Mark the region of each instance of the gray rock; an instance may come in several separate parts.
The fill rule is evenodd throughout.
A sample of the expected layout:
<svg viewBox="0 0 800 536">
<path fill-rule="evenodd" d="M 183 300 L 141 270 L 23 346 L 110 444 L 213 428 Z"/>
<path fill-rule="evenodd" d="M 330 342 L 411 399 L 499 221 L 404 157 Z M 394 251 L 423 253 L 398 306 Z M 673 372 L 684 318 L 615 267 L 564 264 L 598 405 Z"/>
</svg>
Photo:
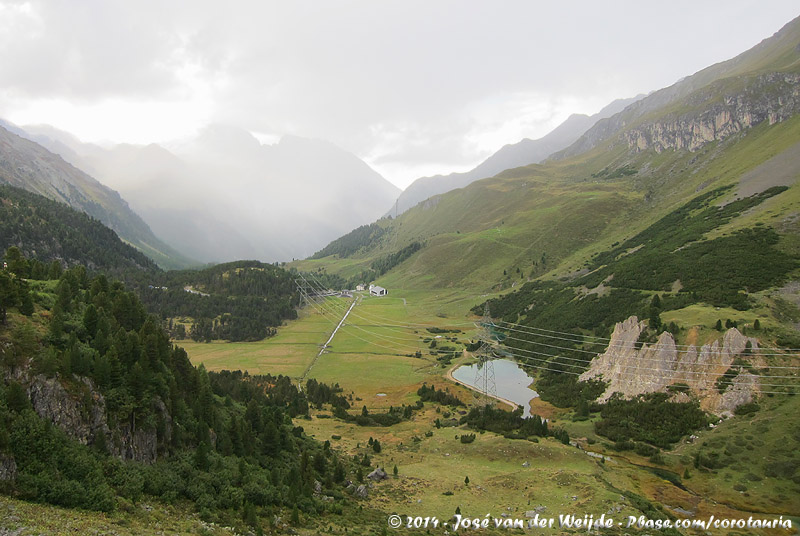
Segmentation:
<svg viewBox="0 0 800 536">
<path fill-rule="evenodd" d="M 382 468 L 377 468 L 366 476 L 368 478 L 376 482 L 389 478 L 387 474 Z"/>
<path fill-rule="evenodd" d="M 368 497 L 368 489 L 365 485 L 361 485 L 357 487 L 354 493 L 354 496 L 358 498 L 365 499 Z"/>
<path fill-rule="evenodd" d="M 689 386 L 693 395 L 700 397 L 702 409 L 720 415 L 729 415 L 738 405 L 750 402 L 758 389 L 758 380 L 755 375 L 743 373 L 738 375 L 731 386 L 721 395 L 716 388 L 716 380 L 733 362 L 736 357 L 742 357 L 748 341 L 754 351 L 758 349 L 758 340 L 744 336 L 735 328 L 728 329 L 722 340 L 701 346 L 699 350 L 693 346 L 679 351 L 672 335 L 665 330 L 653 345 L 643 344 L 637 349 L 637 342 L 647 323 L 633 316 L 616 325 L 607 350 L 592 361 L 588 370 L 579 377 L 581 381 L 602 377 L 608 384 L 606 390 L 597 400 L 602 403 L 606 401 L 617 391 L 627 398 L 650 392 L 664 392 L 669 385 L 683 383 Z M 686 393 L 679 393 L 675 395 L 676 401 L 685 401 L 690 399 Z M 710 372 L 716 370 L 720 374 L 697 374 L 698 371 Z"/>
<path fill-rule="evenodd" d="M 546 510 L 546 506 L 542 505 L 538 505 L 540 506 L 536 506 L 533 510 L 530 510 L 525 512 L 525 516 L 529 518 L 532 518 L 536 516 L 536 514 L 541 514 Z"/>
<path fill-rule="evenodd" d="M 0 455 L 0 481 L 12 481 L 16 479 L 17 475 L 17 466 L 14 458 L 11 456 Z"/>
</svg>

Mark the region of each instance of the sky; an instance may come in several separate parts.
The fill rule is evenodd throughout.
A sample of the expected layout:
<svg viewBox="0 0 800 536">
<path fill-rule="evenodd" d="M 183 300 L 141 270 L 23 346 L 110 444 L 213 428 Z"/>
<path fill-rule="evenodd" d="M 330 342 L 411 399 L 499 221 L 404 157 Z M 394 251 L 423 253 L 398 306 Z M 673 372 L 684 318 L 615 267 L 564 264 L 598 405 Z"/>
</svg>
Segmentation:
<svg viewBox="0 0 800 536">
<path fill-rule="evenodd" d="M 732 57 L 773 34 L 800 13 L 796 0 L 674 0 L 668 3 L 621 0 L 500 1 L 448 0 L 264 0 L 224 2 L 205 0 L 54 0 L 28 1 L 0 0 L 0 116 L 19 125 L 49 124 L 94 143 L 161 143 L 188 138 L 209 123 L 245 128 L 264 143 L 273 143 L 286 134 L 327 140 L 360 157 L 401 189 L 420 176 L 469 170 L 505 144 L 545 135 L 573 113 L 593 114 L 612 101 L 663 88 L 707 66 Z"/>
</svg>

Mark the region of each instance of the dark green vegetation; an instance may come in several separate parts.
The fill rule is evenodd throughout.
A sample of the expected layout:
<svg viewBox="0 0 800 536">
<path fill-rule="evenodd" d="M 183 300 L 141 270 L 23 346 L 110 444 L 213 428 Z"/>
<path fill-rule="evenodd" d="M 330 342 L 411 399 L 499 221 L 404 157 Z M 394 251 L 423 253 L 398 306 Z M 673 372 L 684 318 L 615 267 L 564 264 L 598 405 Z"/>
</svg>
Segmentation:
<svg viewBox="0 0 800 536">
<path fill-rule="evenodd" d="M 286 377 L 252 376 L 239 372 L 210 373 L 192 366 L 182 348 L 173 346 L 155 318 L 147 314 L 142 303 L 119 282 L 108 280 L 103 274 L 90 279 L 84 267 L 72 267 L 55 280 L 30 282 L 35 310 L 29 318 L 13 310 L 21 307 L 21 299 L 4 302 L 9 311 L 8 326 L 0 326 L 2 369 L 0 388 L 0 460 L 13 460 L 13 478 L 4 482 L 5 491 L 26 499 L 65 506 L 108 511 L 149 496 L 164 502 L 191 501 L 204 519 L 261 530 L 261 519 L 271 519 L 276 509 L 295 507 L 301 512 L 325 515 L 341 512 L 341 503 L 324 502 L 313 492 L 317 480 L 325 494 L 340 497 L 349 466 L 328 447 L 307 438 L 290 418 L 308 414 L 308 399 Z M 19 296 L 26 285 L 14 273 L 1 270 L 0 287 Z M 338 389 L 316 383 L 313 398 L 331 399 Z"/>
<path fill-rule="evenodd" d="M 679 291 L 659 300 L 659 311 L 678 309 L 694 303 L 704 302 L 718 307 L 729 306 L 745 310 L 752 304 L 747 294 L 780 284 L 792 270 L 798 267 L 798 259 L 777 248 L 778 236 L 772 229 L 759 226 L 738 231 L 731 235 L 709 240 L 704 238 L 705 234 L 722 226 L 732 218 L 770 198 L 785 191 L 786 187 L 776 187 L 751 197 L 731 202 L 721 207 L 712 204 L 730 188 L 723 188 L 701 195 L 669 214 L 628 241 L 596 256 L 589 265 L 590 273 L 571 281 L 563 282 L 530 282 L 517 291 L 488 302 L 492 315 L 514 323 L 524 315 L 526 323 L 545 329 L 569 329 L 592 330 L 599 336 L 607 336 L 614 324 L 633 314 L 643 317 L 649 317 L 651 292 L 669 292 L 677 280 L 681 286 Z M 605 295 L 579 293 L 580 288 L 593 289 L 602 283 L 611 290 Z M 482 305 L 473 309 L 476 314 L 482 310 Z"/>
<path fill-rule="evenodd" d="M 349 233 L 333 241 L 324 248 L 314 254 L 311 258 L 316 259 L 322 258 L 333 255 L 341 257 L 349 257 L 361 249 L 369 245 L 374 241 L 378 240 L 385 232 L 384 228 L 373 222 L 372 224 L 360 226 Z"/>
<path fill-rule="evenodd" d="M 676 281 L 680 281 L 682 293 L 691 293 L 692 301 L 700 301 L 719 307 L 732 307 L 745 311 L 752 304 L 744 292 L 755 292 L 780 284 L 791 270 L 798 266 L 797 259 L 777 248 L 779 237 L 774 230 L 760 226 L 736 231 L 732 235 L 706 240 L 703 236 L 770 198 L 786 191 L 787 187 L 773 187 L 747 198 L 735 200 L 720 206 L 715 204 L 730 188 L 726 186 L 701 195 L 664 217 L 641 233 L 612 249 L 597 256 L 589 266 L 593 273 L 579 282 L 591 289 L 613 275 L 613 285 L 618 288 L 669 291 Z"/>
<path fill-rule="evenodd" d="M 275 334 L 275 328 L 285 320 L 297 318 L 295 309 L 299 300 L 291 274 L 280 268 L 256 261 L 239 261 L 217 265 L 201 270 L 170 271 L 155 275 L 145 280 L 139 277 L 139 292 L 144 305 L 165 320 L 183 317 L 193 318 L 193 323 L 187 335 L 198 341 L 222 340 L 235 341 L 256 341 Z M 181 338 L 178 325 L 173 323 L 171 332 Z"/>
<path fill-rule="evenodd" d="M 101 222 L 164 268 L 182 268 L 195 264 L 158 239 L 147 225 L 117 193 L 38 144 L 0 127 L 0 184 L 11 185 L 64 204 Z M 37 256 L 43 257 L 45 253 L 37 251 Z"/>
<path fill-rule="evenodd" d="M 415 241 L 396 252 L 378 259 L 371 264 L 371 267 L 375 274 L 373 277 L 367 279 L 371 280 L 384 274 L 410 257 L 424 246 L 419 242 Z"/>
<path fill-rule="evenodd" d="M 25 256 L 47 263 L 57 260 L 67 266 L 84 265 L 91 269 L 121 276 L 126 270 L 143 270 L 152 272 L 157 269 L 156 264 L 138 250 L 120 240 L 116 233 L 95 219 L 66 205 L 12 186 L 0 185 L 0 249 L 4 251 L 11 246 L 18 246 Z M 26 277 L 32 274 L 22 274 Z"/>
<path fill-rule="evenodd" d="M 446 390 L 437 390 L 435 386 L 428 386 L 424 384 L 418 389 L 417 394 L 423 402 L 434 402 L 442 405 L 459 407 L 457 406 L 464 406 L 464 403 L 460 401 L 457 397 L 451 394 Z"/>
<path fill-rule="evenodd" d="M 614 441 L 636 440 L 646 442 L 661 448 L 669 448 L 683 437 L 707 424 L 706 416 L 699 408 L 696 402 L 677 403 L 669 401 L 669 395 L 665 393 L 653 393 L 628 400 L 613 396 L 602 407 L 600 420 L 595 423 L 596 432 Z"/>
<path fill-rule="evenodd" d="M 332 405 L 333 416 L 345 422 L 355 423 L 359 426 L 379 426 L 388 427 L 399 423 L 412 417 L 414 409 L 422 409 L 422 402 L 418 402 L 416 406 L 406 405 L 395 407 L 391 407 L 385 412 L 369 412 L 365 405 L 363 406 L 361 412 L 354 415 L 347 412 L 347 407 L 334 401 Z"/>
<path fill-rule="evenodd" d="M 534 415 L 528 418 L 522 418 L 522 410 L 518 409 L 512 412 L 502 410 L 487 406 L 472 408 L 467 415 L 461 419 L 461 423 L 466 425 L 473 429 L 490 431 L 500 434 L 509 439 L 526 439 L 530 437 L 546 437 L 551 436 L 556 438 L 564 444 L 569 444 L 569 434 L 562 429 L 549 429 L 547 422 L 543 421 L 540 416 Z"/>
</svg>

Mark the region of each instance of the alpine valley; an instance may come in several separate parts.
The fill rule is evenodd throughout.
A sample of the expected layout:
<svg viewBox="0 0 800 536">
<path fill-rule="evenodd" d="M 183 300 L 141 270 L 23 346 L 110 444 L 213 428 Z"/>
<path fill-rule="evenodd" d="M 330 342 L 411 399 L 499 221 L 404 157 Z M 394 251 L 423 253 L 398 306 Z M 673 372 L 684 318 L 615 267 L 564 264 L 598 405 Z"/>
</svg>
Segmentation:
<svg viewBox="0 0 800 536">
<path fill-rule="evenodd" d="M 0 130 L 0 240 L 6 263 L 0 274 L 0 533 L 229 534 L 432 534 L 585 533 L 588 527 L 558 517 L 614 519 L 602 534 L 791 534 L 800 522 L 800 203 L 800 18 L 755 47 L 649 95 L 616 101 L 594 116 L 574 116 L 548 136 L 505 147 L 471 172 L 420 179 L 401 194 L 361 160 L 325 142 L 288 137 L 271 146 L 238 129 L 214 125 L 181 146 L 92 146 L 49 127 L 13 127 Z M 476 382 L 455 379 L 457 368 L 477 364 Z M 267 198 L 284 207 L 262 215 L 260 203 Z M 499 360 L 515 365 L 515 379 L 501 371 Z M 532 388 L 517 399 L 509 385 Z"/>
</svg>

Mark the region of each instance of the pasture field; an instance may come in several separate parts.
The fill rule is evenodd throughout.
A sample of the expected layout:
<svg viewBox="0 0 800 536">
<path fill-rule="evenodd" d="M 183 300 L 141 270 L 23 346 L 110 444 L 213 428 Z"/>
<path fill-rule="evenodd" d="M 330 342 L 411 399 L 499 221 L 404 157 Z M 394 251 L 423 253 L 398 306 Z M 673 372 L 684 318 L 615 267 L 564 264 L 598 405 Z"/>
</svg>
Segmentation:
<svg viewBox="0 0 800 536">
<path fill-rule="evenodd" d="M 200 343 L 189 340 L 175 341 L 186 350 L 193 364 L 198 365 L 203 364 L 207 370 L 246 370 L 252 374 L 280 374 L 298 378 L 310 364 L 334 327 L 329 319 L 311 310 L 304 310 L 298 319 L 280 328 L 276 336 L 257 342 L 234 342 L 215 341 L 208 343 Z"/>
</svg>

